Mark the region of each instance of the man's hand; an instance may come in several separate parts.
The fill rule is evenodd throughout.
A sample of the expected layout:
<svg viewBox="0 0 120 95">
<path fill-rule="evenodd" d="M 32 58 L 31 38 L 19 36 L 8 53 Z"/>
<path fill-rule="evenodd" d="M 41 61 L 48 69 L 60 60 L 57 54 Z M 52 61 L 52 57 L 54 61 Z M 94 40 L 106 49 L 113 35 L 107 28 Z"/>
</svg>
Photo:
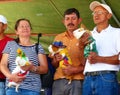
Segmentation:
<svg viewBox="0 0 120 95">
<path fill-rule="evenodd" d="M 89 63 L 94 64 L 98 62 L 98 60 L 99 56 L 94 52 L 90 52 L 89 57 L 88 55 L 88 59 Z"/>
<path fill-rule="evenodd" d="M 54 55 L 56 62 L 62 61 L 60 60 L 63 60 L 62 55 L 58 53 L 57 53 Z"/>
<path fill-rule="evenodd" d="M 84 68 L 84 66 L 82 65 L 76 66 L 76 67 L 69 64 L 65 64 L 66 67 L 62 69 L 64 73 L 65 74 L 69 76 L 75 74 L 79 74 L 77 73 L 83 72 Z"/>
<path fill-rule="evenodd" d="M 59 65 L 59 61 L 63 60 L 62 54 L 61 56 L 59 53 L 57 53 L 53 56 L 55 57 L 52 57 L 52 65 L 57 68 Z"/>
<path fill-rule="evenodd" d="M 63 68 L 62 69 L 64 73 L 64 74 L 69 76 L 73 74 L 74 68 L 72 65 L 68 64 L 63 64 L 67 67 Z"/>
<path fill-rule="evenodd" d="M 81 37 L 79 40 L 79 46 L 80 48 L 84 48 L 87 44 L 91 42 L 91 41 L 87 39 L 90 37 L 90 34 L 85 32 Z"/>
</svg>

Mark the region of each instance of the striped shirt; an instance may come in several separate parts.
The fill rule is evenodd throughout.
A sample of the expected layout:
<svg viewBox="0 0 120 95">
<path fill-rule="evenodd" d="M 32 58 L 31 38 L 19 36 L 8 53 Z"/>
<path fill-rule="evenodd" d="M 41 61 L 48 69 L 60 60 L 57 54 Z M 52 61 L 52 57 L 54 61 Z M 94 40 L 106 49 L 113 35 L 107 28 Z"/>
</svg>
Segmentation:
<svg viewBox="0 0 120 95">
<path fill-rule="evenodd" d="M 18 44 L 14 41 L 9 41 L 11 42 L 8 42 L 4 50 L 3 49 L 3 53 L 5 53 L 9 54 L 8 63 L 8 67 L 11 73 L 13 71 L 16 66 L 15 61 L 17 54 L 16 50 L 19 48 L 21 48 L 26 55 L 29 59 L 29 61 L 31 61 L 34 65 L 38 66 L 39 62 L 38 60 L 38 56 L 36 52 L 36 45 L 28 46 L 23 46 Z M 41 86 L 41 84 L 40 75 L 35 73 L 30 72 L 26 77 L 24 81 L 20 84 L 19 88 L 30 90 L 40 92 Z M 40 53 L 44 54 L 44 50 L 41 45 L 38 45 L 38 53 Z M 8 83 L 8 79 L 6 79 L 6 86 Z"/>
</svg>

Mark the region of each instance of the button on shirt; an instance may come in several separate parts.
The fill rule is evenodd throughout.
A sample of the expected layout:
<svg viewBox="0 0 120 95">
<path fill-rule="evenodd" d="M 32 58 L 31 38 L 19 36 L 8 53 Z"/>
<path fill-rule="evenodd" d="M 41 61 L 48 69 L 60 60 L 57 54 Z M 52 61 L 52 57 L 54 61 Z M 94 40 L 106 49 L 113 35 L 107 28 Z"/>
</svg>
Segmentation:
<svg viewBox="0 0 120 95">
<path fill-rule="evenodd" d="M 94 38 L 96 41 L 96 46 L 98 51 L 98 55 L 101 56 L 110 56 L 117 55 L 120 51 L 120 28 L 115 28 L 110 25 L 105 29 L 103 30 L 99 33 L 96 31 L 96 26 L 92 32 L 92 34 Z M 110 71 L 117 71 L 119 70 L 119 66 L 117 65 L 113 65 L 105 63 L 100 63 L 90 64 L 88 61 L 87 59 L 85 69 L 84 68 L 84 73 L 88 72 L 99 71 L 109 70 Z"/>
</svg>

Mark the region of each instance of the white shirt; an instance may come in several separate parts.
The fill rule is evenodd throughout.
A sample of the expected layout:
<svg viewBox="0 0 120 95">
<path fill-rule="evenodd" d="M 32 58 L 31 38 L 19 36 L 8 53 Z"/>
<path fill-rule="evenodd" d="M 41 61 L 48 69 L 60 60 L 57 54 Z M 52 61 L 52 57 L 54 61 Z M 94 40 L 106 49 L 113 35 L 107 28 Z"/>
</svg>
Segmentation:
<svg viewBox="0 0 120 95">
<path fill-rule="evenodd" d="M 115 28 L 109 25 L 106 29 L 102 30 L 99 34 L 96 30 L 96 26 L 93 30 L 92 33 L 93 37 L 96 41 L 96 46 L 98 51 L 98 55 L 101 56 L 112 56 L 118 54 L 120 51 L 120 28 Z M 105 63 L 100 63 L 90 64 L 87 59 L 84 71 L 84 75 L 86 72 L 103 71 L 105 70 L 114 71 L 119 71 L 119 65 L 113 65 Z"/>
</svg>

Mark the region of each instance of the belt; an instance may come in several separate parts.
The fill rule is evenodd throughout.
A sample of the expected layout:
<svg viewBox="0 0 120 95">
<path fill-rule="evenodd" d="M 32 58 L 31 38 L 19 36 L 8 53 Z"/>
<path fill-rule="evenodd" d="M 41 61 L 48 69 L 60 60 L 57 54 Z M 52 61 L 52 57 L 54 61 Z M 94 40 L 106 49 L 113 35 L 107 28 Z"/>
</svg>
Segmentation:
<svg viewBox="0 0 120 95">
<path fill-rule="evenodd" d="M 5 82 L 5 79 L 0 79 L 0 82 Z"/>
<path fill-rule="evenodd" d="M 93 72 L 87 72 L 86 71 L 85 76 L 96 76 L 101 74 L 105 74 L 112 73 L 116 74 L 117 71 L 97 71 Z"/>
</svg>

